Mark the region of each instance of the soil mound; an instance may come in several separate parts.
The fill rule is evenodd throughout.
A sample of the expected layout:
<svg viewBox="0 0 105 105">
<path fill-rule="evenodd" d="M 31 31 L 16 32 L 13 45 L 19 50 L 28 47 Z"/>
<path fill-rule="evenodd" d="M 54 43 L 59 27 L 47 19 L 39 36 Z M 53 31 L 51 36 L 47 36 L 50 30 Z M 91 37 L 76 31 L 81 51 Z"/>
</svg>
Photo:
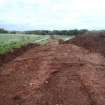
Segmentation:
<svg viewBox="0 0 105 105">
<path fill-rule="evenodd" d="M 75 44 L 75 45 L 83 47 L 91 51 L 92 52 L 98 52 L 105 56 L 105 33 L 88 33 L 83 35 L 77 36 L 77 37 L 72 39 L 65 42 L 63 43 L 69 44 L 67 43 Z"/>
<path fill-rule="evenodd" d="M 105 59 L 99 54 L 95 53 L 91 53 L 87 50 L 71 44 L 58 44 L 52 45 L 54 44 L 49 44 L 47 45 L 43 45 L 38 47 L 32 48 L 28 51 L 23 54 L 0 68 L 0 104 L 3 105 L 104 105 L 105 103 L 105 70 L 104 72 L 105 66 Z"/>
</svg>

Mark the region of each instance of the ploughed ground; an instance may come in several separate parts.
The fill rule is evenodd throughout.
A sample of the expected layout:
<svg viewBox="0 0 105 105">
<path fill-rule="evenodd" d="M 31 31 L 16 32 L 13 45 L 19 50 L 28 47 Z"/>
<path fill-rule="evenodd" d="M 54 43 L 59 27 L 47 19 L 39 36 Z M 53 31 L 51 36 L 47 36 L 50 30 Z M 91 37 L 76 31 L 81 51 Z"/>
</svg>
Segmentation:
<svg viewBox="0 0 105 105">
<path fill-rule="evenodd" d="M 0 67 L 0 105 L 105 105 L 105 60 L 104 56 L 100 53 L 93 52 L 91 51 L 73 44 L 59 44 L 58 41 L 54 41 L 45 45 L 41 45 L 36 47 L 31 48 L 22 54 L 11 61 L 10 61 L 6 63 Z"/>
</svg>

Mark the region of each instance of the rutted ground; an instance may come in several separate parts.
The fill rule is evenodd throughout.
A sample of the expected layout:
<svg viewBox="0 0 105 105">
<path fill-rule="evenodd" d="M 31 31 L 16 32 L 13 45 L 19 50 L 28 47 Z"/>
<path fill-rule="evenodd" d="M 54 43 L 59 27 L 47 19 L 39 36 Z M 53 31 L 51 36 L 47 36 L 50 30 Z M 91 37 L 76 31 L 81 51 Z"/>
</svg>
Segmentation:
<svg viewBox="0 0 105 105">
<path fill-rule="evenodd" d="M 3 105 L 104 105 L 105 103 L 105 60 L 103 56 L 99 53 L 91 52 L 90 51 L 72 44 L 59 44 L 57 41 L 44 45 L 39 46 L 34 48 L 34 47 L 20 56 L 11 61 L 6 64 L 3 65 L 0 69 L 1 70 L 0 75 L 0 104 Z"/>
</svg>

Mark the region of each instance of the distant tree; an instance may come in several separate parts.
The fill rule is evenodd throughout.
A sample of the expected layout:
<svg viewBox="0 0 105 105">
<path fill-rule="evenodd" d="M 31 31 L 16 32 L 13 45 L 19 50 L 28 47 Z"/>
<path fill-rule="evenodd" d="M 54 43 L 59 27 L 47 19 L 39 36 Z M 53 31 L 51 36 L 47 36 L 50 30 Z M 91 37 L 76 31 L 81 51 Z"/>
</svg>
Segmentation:
<svg viewBox="0 0 105 105">
<path fill-rule="evenodd" d="M 8 33 L 8 31 L 3 29 L 4 28 L 0 28 L 0 33 Z"/>
<path fill-rule="evenodd" d="M 16 34 L 16 31 L 11 31 L 10 34 Z"/>
<path fill-rule="evenodd" d="M 27 31 L 23 32 L 27 34 L 32 34 L 45 35 L 69 35 L 69 36 L 82 34 L 88 31 L 88 30 L 85 29 L 81 30 L 73 29 L 75 30 L 55 30 L 51 31 L 45 30 L 39 30 Z"/>
<path fill-rule="evenodd" d="M 83 34 L 89 31 L 87 29 L 83 29 L 81 30 L 80 30 L 79 34 Z"/>
</svg>

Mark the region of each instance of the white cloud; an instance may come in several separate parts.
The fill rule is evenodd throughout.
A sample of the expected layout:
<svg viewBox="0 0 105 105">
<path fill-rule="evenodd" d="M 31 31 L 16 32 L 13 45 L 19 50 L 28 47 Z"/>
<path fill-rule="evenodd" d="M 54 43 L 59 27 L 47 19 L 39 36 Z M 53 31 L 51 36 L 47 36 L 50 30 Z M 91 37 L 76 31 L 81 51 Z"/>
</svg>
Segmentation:
<svg viewBox="0 0 105 105">
<path fill-rule="evenodd" d="M 3 4 L 7 3 L 8 0 L 0 0 L 0 5 L 5 5 Z"/>
<path fill-rule="evenodd" d="M 93 26 L 95 28 L 103 27 L 104 29 L 105 25 L 105 24 L 103 24 L 105 20 L 105 8 L 104 3 L 105 5 L 105 0 L 0 0 L 0 14 L 1 12 L 0 22 L 2 23 L 4 22 L 7 26 L 8 24 L 19 25 L 24 26 L 23 29 L 27 28 L 26 27 L 33 28 L 31 27 L 40 28 L 44 28 L 48 29 L 57 28 L 61 29 L 66 28 L 64 29 L 73 28 L 91 28 L 91 30 Z M 27 26 L 25 27 L 26 24 Z"/>
</svg>

